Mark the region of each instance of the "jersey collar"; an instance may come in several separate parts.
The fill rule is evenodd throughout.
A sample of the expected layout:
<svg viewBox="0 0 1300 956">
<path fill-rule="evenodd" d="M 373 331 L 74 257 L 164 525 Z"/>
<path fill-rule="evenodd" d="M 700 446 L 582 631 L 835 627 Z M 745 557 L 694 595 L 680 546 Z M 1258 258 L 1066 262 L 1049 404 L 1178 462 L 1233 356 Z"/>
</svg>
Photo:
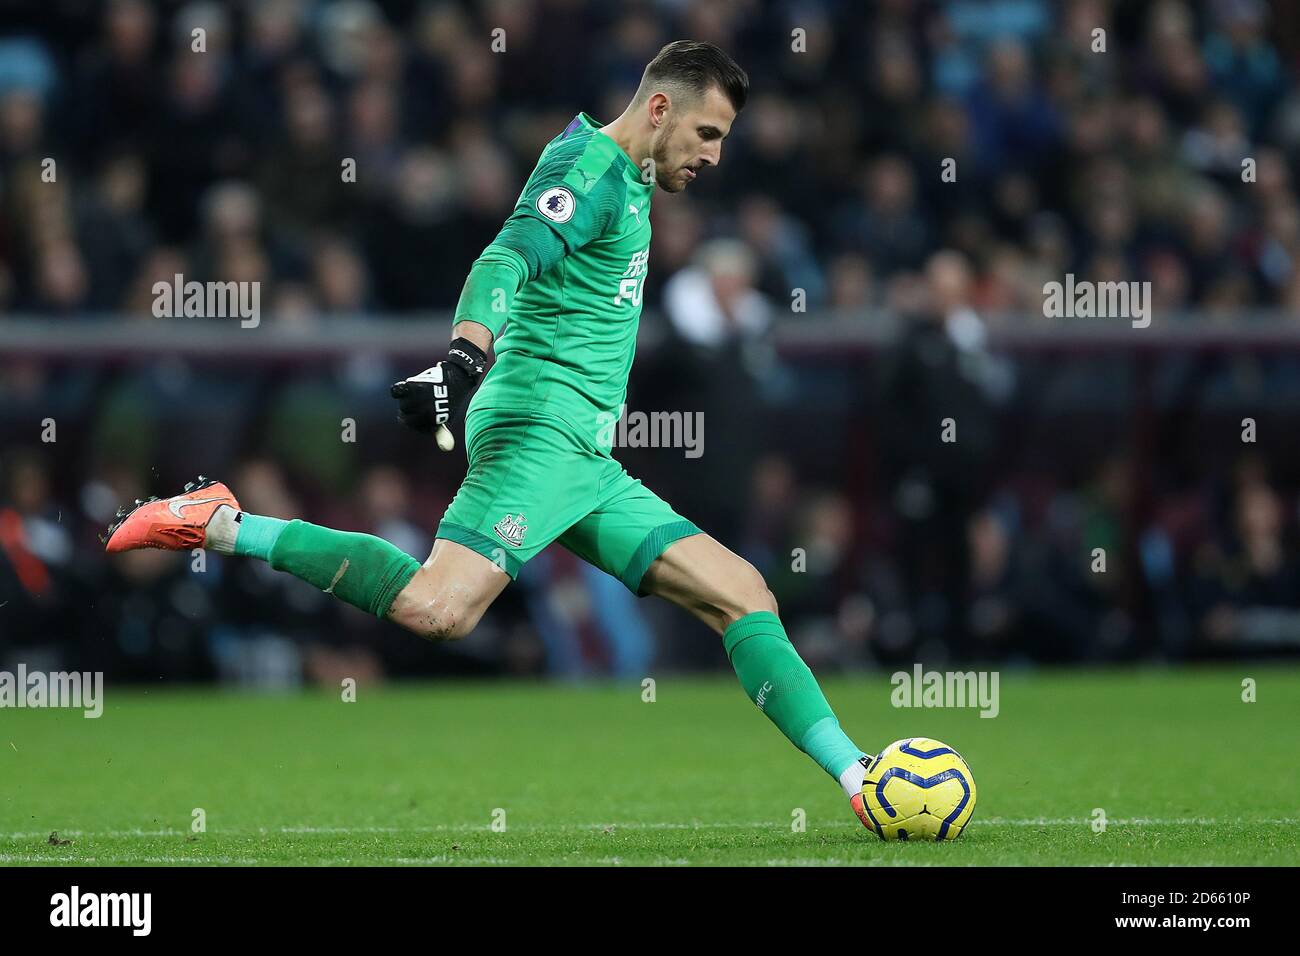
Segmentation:
<svg viewBox="0 0 1300 956">
<path fill-rule="evenodd" d="M 590 129 L 596 137 L 608 144 L 609 148 L 621 159 L 626 169 L 640 179 L 641 171 L 619 144 L 606 134 L 600 131 L 604 124 L 597 120 L 589 114 L 584 111 L 578 114 L 566 130 L 566 135 L 573 131 L 580 126 L 585 126 Z"/>
</svg>

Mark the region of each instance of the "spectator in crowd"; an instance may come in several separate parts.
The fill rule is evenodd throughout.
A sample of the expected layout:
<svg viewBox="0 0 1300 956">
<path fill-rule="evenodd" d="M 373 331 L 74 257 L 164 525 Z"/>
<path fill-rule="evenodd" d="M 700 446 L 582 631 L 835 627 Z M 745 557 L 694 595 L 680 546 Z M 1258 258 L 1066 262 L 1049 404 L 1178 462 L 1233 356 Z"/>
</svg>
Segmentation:
<svg viewBox="0 0 1300 956">
<path fill-rule="evenodd" d="M 1300 644 L 1300 562 L 1296 561 L 1296 531 L 1281 495 L 1259 470 L 1240 470 L 1231 505 L 1231 524 L 1221 539 L 1208 542 L 1197 558 L 1194 575 L 1188 590 L 1192 611 L 1194 648 L 1201 653 L 1216 656 L 1239 656 L 1244 653 L 1263 653 Z"/>
<path fill-rule="evenodd" d="M 661 3 L 598 15 L 585 3 L 545 9 L 538 0 L 472 6 L 288 0 L 234 7 L 202 2 L 162 8 L 137 0 L 42 10 L 43 31 L 0 44 L 0 171 L 6 183 L 0 227 L 0 275 L 10 275 L 12 307 L 54 315 L 139 308 L 124 279 L 164 247 L 186 248 L 204 232 L 214 185 L 244 183 L 260 209 L 263 241 L 210 259 L 213 278 L 260 275 L 270 282 L 315 282 L 306 266 L 321 232 L 354 233 L 376 310 L 419 311 L 454 305 L 464 273 L 510 205 L 536 153 L 578 109 L 604 110 L 583 91 L 629 89 L 647 56 L 673 36 L 697 30 L 717 36 L 762 79 L 727 151 L 743 175 L 705 178 L 686 215 L 656 213 L 657 255 L 700 239 L 740 234 L 760 258 L 759 287 L 777 300 L 799 287 L 819 306 L 831 264 L 844 255 L 863 255 L 880 289 L 942 244 L 967 253 L 979 288 L 1013 255 L 1032 264 L 1043 221 L 1059 223 L 1077 258 L 1050 262 L 1053 269 L 1181 272 L 1192 279 L 1184 305 L 1282 305 L 1293 295 L 1289 222 L 1296 219 L 1297 111 L 1295 48 L 1286 11 L 1256 0 L 1170 0 L 1126 8 L 1100 0 L 954 0 L 821 9 L 719 7 L 709 11 Z M 558 62 L 541 41 L 543 22 L 600 54 L 580 63 Z M 64 196 L 35 203 L 30 184 L 44 156 L 62 162 Z M 683 256 L 674 251 L 648 286 L 652 306 Z M 488 49 L 489 25 L 507 31 L 504 51 Z M 789 53 L 792 21 L 805 32 L 804 50 Z M 1244 157 L 1271 168 L 1243 181 Z M 1093 52 L 1098 28 L 1106 32 L 1106 56 Z M 1279 210 L 1266 226 L 1252 210 Z"/>
<path fill-rule="evenodd" d="M 812 659 L 847 668 L 940 655 L 1062 661 L 1134 656 L 1148 622 L 1169 656 L 1288 649 L 1300 631 L 1300 578 L 1292 564 L 1297 463 L 1285 460 L 1274 475 L 1243 468 L 1217 521 L 1214 474 L 1199 475 L 1152 509 L 1125 455 L 1106 444 L 1084 465 L 1049 470 L 1017 430 L 1039 426 L 1037 401 L 1069 423 L 1069 385 L 1104 411 L 1131 410 L 1121 371 L 1030 356 L 1015 366 L 989 349 L 989 330 L 1019 314 L 1039 333 L 1067 328 L 1042 312 L 1042 285 L 1065 277 L 1151 281 L 1157 316 L 1201 309 L 1234 328 L 1255 308 L 1300 316 L 1300 14 L 1259 0 L 1062 0 L 902 0 L 879 4 L 475 3 L 280 0 L 234 5 L 113 0 L 104 4 L 44 4 L 0 41 L 0 321 L 37 316 L 52 331 L 71 319 L 115 315 L 153 323 L 153 283 L 186 279 L 259 281 L 268 324 L 316 330 L 336 316 L 425 316 L 454 306 L 468 267 L 511 210 L 538 152 L 582 108 L 604 119 L 660 45 L 683 34 L 723 43 L 757 80 L 750 104 L 723 149 L 727 167 L 682 196 L 656 195 L 645 326 L 665 343 L 636 366 L 628 409 L 703 415 L 703 456 L 685 459 L 681 449 L 620 449 L 618 455 L 718 538 L 737 541 L 780 591 L 792 631 Z M 278 685 L 398 672 L 639 673 L 684 660 L 619 586 L 555 555 L 467 648 L 414 643 L 273 575 L 145 553 L 106 563 L 93 538 L 113 507 L 197 456 L 233 478 L 247 506 L 267 515 L 311 513 L 348 491 L 343 519 L 423 555 L 460 461 L 411 443 L 396 469 L 382 364 L 358 353 L 344 368 L 205 368 L 186 359 L 89 369 L 3 356 L 0 386 L 0 656 L 37 643 L 139 681 L 164 676 Z M 1297 377 L 1283 356 L 1162 369 L 1160 387 L 1205 416 L 1238 397 L 1284 402 Z M 798 328 L 798 302 L 876 331 L 901 323 L 874 360 L 845 371 L 837 355 L 804 354 L 800 390 L 771 343 L 782 316 Z M 86 440 L 52 442 L 29 454 L 30 423 L 48 417 Z M 797 454 L 806 436 L 843 449 L 832 463 Z M 819 434 L 778 434 L 781 411 Z M 359 443 L 337 440 L 343 417 L 356 417 Z M 1057 451 L 1074 441 L 1071 433 L 1034 437 Z M 1108 571 L 1094 574 L 1083 556 L 1104 550 Z M 588 55 L 556 56 L 554 35 Z"/>
<path fill-rule="evenodd" d="M 732 240 L 713 240 L 700 247 L 693 265 L 674 275 L 664 292 L 673 341 L 660 365 L 650 369 L 650 391 L 667 404 L 666 410 L 698 416 L 703 425 L 701 454 L 687 459 L 666 494 L 683 513 L 695 513 L 707 508 L 713 515 L 712 535 L 732 541 L 740 532 L 745 506 L 743 498 L 730 493 L 737 474 L 747 474 L 762 450 L 764 431 L 761 409 L 779 375 L 766 335 L 772 320 L 773 304 L 754 286 L 758 272 L 757 259 L 745 244 Z M 636 408 L 634 394 L 628 408 Z"/>
<path fill-rule="evenodd" d="M 0 563 L 0 604 L 5 610 L 4 627 L 0 629 L 0 660 L 19 647 L 60 646 L 73 631 L 73 610 L 80 597 L 73 574 L 74 544 L 70 531 L 72 514 L 64 524 L 62 508 L 54 499 L 47 467 L 43 459 L 31 450 L 14 450 L 6 454 L 0 474 Z"/>
</svg>

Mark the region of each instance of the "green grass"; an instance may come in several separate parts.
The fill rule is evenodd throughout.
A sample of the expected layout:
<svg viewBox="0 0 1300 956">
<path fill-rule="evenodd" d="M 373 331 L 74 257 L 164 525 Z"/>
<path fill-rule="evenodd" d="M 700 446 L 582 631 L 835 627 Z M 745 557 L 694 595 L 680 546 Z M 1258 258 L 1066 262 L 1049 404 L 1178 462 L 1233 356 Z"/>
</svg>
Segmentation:
<svg viewBox="0 0 1300 956">
<path fill-rule="evenodd" d="M 826 681 L 826 691 L 849 733 L 871 751 L 903 735 L 932 735 L 962 750 L 978 779 L 978 807 L 965 835 L 951 844 L 881 843 L 857 823 L 837 786 L 761 717 L 730 678 L 660 677 L 655 703 L 643 703 L 638 685 L 431 684 L 360 688 L 356 704 L 323 693 L 283 696 L 108 689 L 104 717 L 92 721 L 70 711 L 0 710 L 0 864 L 78 864 L 733 864 L 1001 865 L 1051 864 L 1295 865 L 1300 862 L 1300 672 L 1242 664 L 1224 669 L 1002 674 L 1000 716 L 982 720 L 974 710 L 910 710 L 891 707 L 887 674 Z M 1241 679 L 1258 680 L 1258 703 L 1241 703 Z M 1094 808 L 1104 808 L 1109 826 L 1095 834 L 1089 824 Z M 195 807 L 206 812 L 206 833 L 190 832 Z M 806 811 L 806 832 L 791 831 L 794 809 Z M 505 832 L 491 829 L 496 808 L 505 810 Z M 52 846 L 51 831 L 72 843 Z"/>
</svg>

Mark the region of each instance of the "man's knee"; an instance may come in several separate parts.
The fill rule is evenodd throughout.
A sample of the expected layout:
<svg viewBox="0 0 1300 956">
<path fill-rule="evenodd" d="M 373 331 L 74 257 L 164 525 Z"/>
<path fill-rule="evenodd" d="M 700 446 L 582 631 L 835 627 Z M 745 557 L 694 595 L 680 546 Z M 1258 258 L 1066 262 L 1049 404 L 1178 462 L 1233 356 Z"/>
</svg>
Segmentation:
<svg viewBox="0 0 1300 956">
<path fill-rule="evenodd" d="M 776 599 L 760 572 L 747 561 L 738 558 L 738 567 L 729 588 L 725 605 L 719 609 L 725 617 L 727 626 L 750 614 L 761 611 L 778 614 L 778 607 Z"/>
<path fill-rule="evenodd" d="M 420 569 L 398 596 L 388 614 L 388 619 L 414 633 L 429 640 L 458 640 L 470 634 L 483 614 L 486 604 L 465 593 L 465 589 L 451 586 L 437 580 L 428 567 Z"/>
<path fill-rule="evenodd" d="M 705 534 L 686 537 L 672 546 L 650 567 L 643 585 L 648 585 L 647 591 L 661 596 L 686 609 L 720 634 L 741 618 L 759 611 L 777 613 L 777 601 L 760 573 L 753 565 Z"/>
</svg>

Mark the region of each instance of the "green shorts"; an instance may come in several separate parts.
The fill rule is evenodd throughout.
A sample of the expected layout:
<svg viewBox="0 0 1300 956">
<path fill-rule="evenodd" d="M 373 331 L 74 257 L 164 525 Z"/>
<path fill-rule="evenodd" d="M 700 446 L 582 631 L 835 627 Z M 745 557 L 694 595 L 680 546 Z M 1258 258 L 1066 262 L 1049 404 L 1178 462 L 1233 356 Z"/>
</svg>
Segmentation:
<svg viewBox="0 0 1300 956">
<path fill-rule="evenodd" d="M 470 469 L 437 529 L 437 537 L 461 544 L 487 557 L 515 578 L 524 563 L 554 541 L 624 583 L 633 592 L 641 595 L 641 581 L 650 565 L 672 542 L 702 532 L 612 459 L 580 440 L 575 429 L 556 417 L 486 408 L 469 414 L 465 433 Z"/>
</svg>

